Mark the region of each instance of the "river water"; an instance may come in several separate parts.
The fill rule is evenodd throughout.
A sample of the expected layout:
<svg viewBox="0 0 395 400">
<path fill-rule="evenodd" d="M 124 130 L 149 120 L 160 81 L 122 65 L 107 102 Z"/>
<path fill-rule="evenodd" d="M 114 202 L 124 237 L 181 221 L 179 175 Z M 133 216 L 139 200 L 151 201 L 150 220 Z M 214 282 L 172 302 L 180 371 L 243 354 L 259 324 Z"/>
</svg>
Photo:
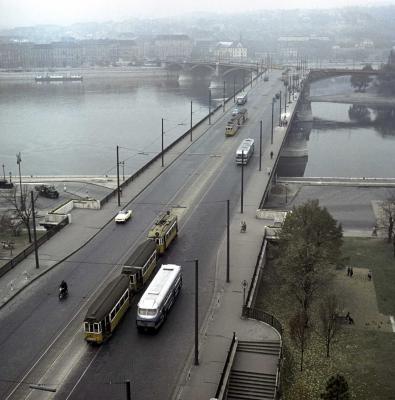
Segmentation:
<svg viewBox="0 0 395 400">
<path fill-rule="evenodd" d="M 324 123 L 296 124 L 290 135 L 288 143 L 292 149 L 298 148 L 293 157 L 285 157 L 281 159 L 278 175 L 282 176 L 337 177 L 395 177 L 395 109 L 378 107 L 374 109 L 363 107 L 356 108 L 349 104 L 327 103 L 312 102 L 313 119 L 323 121 Z M 353 92 L 350 82 L 350 76 L 319 81 L 311 85 L 310 95 L 314 96 L 325 95 L 346 95 Z M 328 122 L 327 127 L 324 121 Z"/>
<path fill-rule="evenodd" d="M 210 79 L 175 79 L 159 73 L 136 74 L 132 72 L 98 73 L 84 75 L 84 82 L 67 82 L 35 83 L 33 74 L 24 78 L 15 78 L 2 75 L 0 81 L 0 163 L 5 165 L 5 175 L 11 171 L 13 176 L 17 175 L 16 153 L 21 152 L 22 164 L 22 175 L 91 175 L 114 174 L 116 170 L 116 146 L 120 145 L 120 161 L 124 161 L 124 175 L 131 173 L 161 150 L 161 119 L 164 118 L 164 143 L 165 147 L 189 129 L 191 100 L 192 106 L 193 124 L 208 114 L 209 93 Z M 219 90 L 212 90 L 212 108 L 219 104 L 223 97 L 223 89 Z M 227 86 L 227 96 L 233 95 L 234 78 Z"/>
</svg>

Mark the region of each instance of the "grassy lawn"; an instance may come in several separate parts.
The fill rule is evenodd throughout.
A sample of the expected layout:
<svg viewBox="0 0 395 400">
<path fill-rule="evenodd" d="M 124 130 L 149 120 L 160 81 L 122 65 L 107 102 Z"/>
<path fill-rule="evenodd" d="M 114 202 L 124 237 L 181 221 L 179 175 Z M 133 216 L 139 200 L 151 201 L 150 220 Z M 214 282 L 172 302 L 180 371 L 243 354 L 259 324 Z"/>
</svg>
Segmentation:
<svg viewBox="0 0 395 400">
<path fill-rule="evenodd" d="M 285 331 L 283 339 L 287 354 L 282 373 L 284 399 L 318 399 L 320 393 L 324 392 L 326 382 L 331 376 L 337 373 L 344 375 L 349 384 L 352 399 L 364 400 L 395 399 L 395 382 L 393 375 L 395 340 L 389 321 L 388 314 L 394 315 L 395 305 L 395 292 L 390 288 L 394 285 L 395 271 L 395 262 L 392 251 L 392 246 L 379 239 L 346 238 L 344 242 L 343 254 L 349 257 L 349 263 L 354 269 L 354 276 L 350 279 L 343 270 L 337 271 L 334 281 L 334 290 L 340 299 L 344 312 L 349 310 L 355 321 L 354 325 L 343 325 L 331 349 L 330 358 L 326 358 L 323 340 L 317 333 L 318 319 L 314 314 L 311 326 L 311 337 L 305 357 L 304 372 L 299 371 L 299 355 L 288 334 L 288 322 L 295 309 L 295 299 L 283 286 L 272 261 L 268 263 L 259 290 L 256 306 L 261 308 L 277 316 L 283 325 Z M 372 281 L 367 280 L 367 272 L 369 268 L 373 273 Z"/>
</svg>

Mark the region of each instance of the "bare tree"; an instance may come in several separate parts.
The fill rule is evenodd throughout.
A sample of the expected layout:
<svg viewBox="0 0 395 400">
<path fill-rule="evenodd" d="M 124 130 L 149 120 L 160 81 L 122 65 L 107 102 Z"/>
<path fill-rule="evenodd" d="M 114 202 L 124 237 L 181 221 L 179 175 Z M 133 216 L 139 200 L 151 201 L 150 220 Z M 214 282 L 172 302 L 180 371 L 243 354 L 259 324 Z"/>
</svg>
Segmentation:
<svg viewBox="0 0 395 400">
<path fill-rule="evenodd" d="M 387 237 L 388 243 L 391 243 L 392 237 L 394 233 L 394 229 L 395 207 L 395 196 L 392 196 L 388 198 L 381 204 L 382 215 L 379 221 L 380 225 L 387 231 Z"/>
<path fill-rule="evenodd" d="M 21 221 L 19 219 L 17 220 L 14 218 L 11 211 L 7 211 L 7 212 L 3 214 L 0 218 L 0 227 L 3 232 L 9 232 L 14 236 L 18 236 L 20 232 L 21 225 Z"/>
<path fill-rule="evenodd" d="M 11 206 L 16 218 L 20 220 L 22 224 L 26 227 L 27 231 L 28 231 L 29 243 L 32 243 L 31 227 L 32 213 L 32 203 L 30 193 L 25 185 L 21 187 L 22 192 L 21 197 L 18 196 L 16 188 L 12 189 L 9 196 L 2 196 L 5 201 Z M 35 202 L 39 194 L 34 194 L 33 201 Z"/>
<path fill-rule="evenodd" d="M 334 339 L 340 328 L 339 324 L 336 320 L 336 316 L 338 308 L 338 300 L 336 296 L 332 294 L 326 296 L 320 304 L 319 311 L 320 327 L 319 331 L 320 335 L 324 338 L 326 350 L 326 356 L 329 357 L 330 355 L 330 348 L 331 344 Z"/>
<path fill-rule="evenodd" d="M 308 329 L 307 324 L 308 319 L 306 314 L 303 310 L 294 315 L 289 322 L 290 332 L 290 337 L 298 347 L 301 355 L 300 362 L 300 371 L 303 371 L 304 354 L 310 334 Z"/>
</svg>

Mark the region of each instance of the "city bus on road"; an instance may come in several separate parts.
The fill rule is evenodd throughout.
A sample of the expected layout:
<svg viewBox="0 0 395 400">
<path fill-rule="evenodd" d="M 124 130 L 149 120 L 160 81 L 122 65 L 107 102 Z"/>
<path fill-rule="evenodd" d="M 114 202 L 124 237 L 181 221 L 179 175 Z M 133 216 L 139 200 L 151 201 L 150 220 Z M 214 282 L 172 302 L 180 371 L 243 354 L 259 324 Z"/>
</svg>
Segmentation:
<svg viewBox="0 0 395 400">
<path fill-rule="evenodd" d="M 168 211 L 158 219 L 148 233 L 148 238 L 154 240 L 156 244 L 157 248 L 158 254 L 163 254 L 172 241 L 175 239 L 178 233 L 178 220 L 177 216 L 169 211 Z"/>
<path fill-rule="evenodd" d="M 236 151 L 236 164 L 241 164 L 246 165 L 252 156 L 254 152 L 254 139 L 248 138 L 249 139 L 244 139 Z"/>
<path fill-rule="evenodd" d="M 182 285 L 182 270 L 181 266 L 171 264 L 166 265 L 162 265 L 138 303 L 137 308 L 136 326 L 139 331 L 151 329 L 157 330 L 165 320 L 181 289 Z"/>
<path fill-rule="evenodd" d="M 154 240 L 147 239 L 147 240 L 140 244 L 129 258 L 124 264 L 122 270 L 122 274 L 129 276 L 130 289 L 132 293 L 136 293 L 142 289 L 151 276 L 157 265 L 158 253 L 156 244 Z"/>
<path fill-rule="evenodd" d="M 121 274 L 111 281 L 100 291 L 94 299 L 88 310 L 84 320 L 84 330 L 85 340 L 90 343 L 101 344 L 110 337 L 117 326 L 128 309 L 130 305 L 129 276 Z"/>
</svg>

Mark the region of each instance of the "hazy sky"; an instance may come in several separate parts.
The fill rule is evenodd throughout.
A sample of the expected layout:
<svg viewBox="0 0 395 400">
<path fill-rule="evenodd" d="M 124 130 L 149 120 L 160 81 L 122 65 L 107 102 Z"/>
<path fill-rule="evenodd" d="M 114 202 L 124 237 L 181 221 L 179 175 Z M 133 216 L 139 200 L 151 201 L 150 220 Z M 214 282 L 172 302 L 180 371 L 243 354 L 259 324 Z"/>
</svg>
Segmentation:
<svg viewBox="0 0 395 400">
<path fill-rule="evenodd" d="M 186 13 L 202 11 L 224 13 L 249 11 L 261 9 L 292 8 L 326 8 L 362 5 L 395 4 L 395 0 L 285 0 L 281 1 L 265 0 L 249 0 L 245 1 L 237 0 L 148 0 L 141 1 L 131 0 L 0 0 L 0 27 L 10 27 L 43 24 L 51 24 L 66 25 L 77 22 L 114 20 L 118 21 L 132 17 L 157 17 L 178 15 Z"/>
</svg>

